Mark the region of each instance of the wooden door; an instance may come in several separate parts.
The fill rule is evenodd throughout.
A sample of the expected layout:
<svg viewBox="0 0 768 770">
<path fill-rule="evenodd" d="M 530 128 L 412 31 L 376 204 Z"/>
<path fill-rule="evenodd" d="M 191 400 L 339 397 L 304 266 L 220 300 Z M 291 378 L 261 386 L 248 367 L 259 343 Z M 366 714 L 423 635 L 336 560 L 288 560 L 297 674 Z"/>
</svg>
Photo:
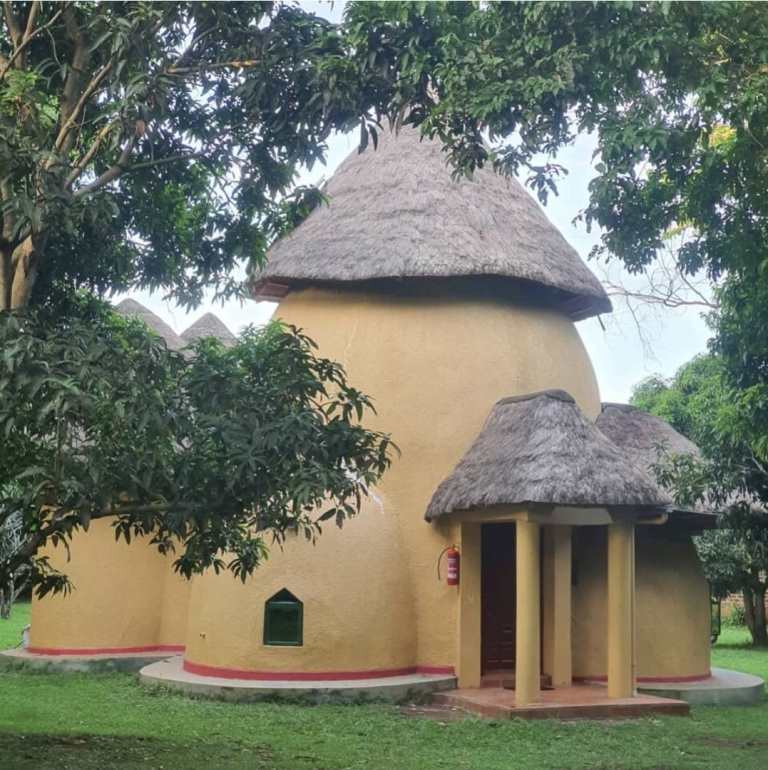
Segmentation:
<svg viewBox="0 0 768 770">
<path fill-rule="evenodd" d="M 481 621 L 482 673 L 515 668 L 516 605 L 516 554 L 515 524 L 487 524 L 482 526 L 482 564 L 481 592 L 482 616 Z"/>
</svg>

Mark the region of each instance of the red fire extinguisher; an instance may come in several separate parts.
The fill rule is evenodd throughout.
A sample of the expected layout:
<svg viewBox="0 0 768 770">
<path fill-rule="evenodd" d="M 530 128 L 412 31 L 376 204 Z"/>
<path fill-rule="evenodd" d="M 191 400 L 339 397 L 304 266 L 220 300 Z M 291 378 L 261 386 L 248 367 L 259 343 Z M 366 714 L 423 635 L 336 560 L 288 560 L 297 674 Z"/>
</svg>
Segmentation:
<svg viewBox="0 0 768 770">
<path fill-rule="evenodd" d="M 453 545 L 443 549 L 438 559 L 437 570 L 439 580 L 440 578 L 440 562 L 445 554 L 447 567 L 446 572 L 446 585 L 453 586 L 459 585 L 460 579 L 460 551 Z"/>
</svg>

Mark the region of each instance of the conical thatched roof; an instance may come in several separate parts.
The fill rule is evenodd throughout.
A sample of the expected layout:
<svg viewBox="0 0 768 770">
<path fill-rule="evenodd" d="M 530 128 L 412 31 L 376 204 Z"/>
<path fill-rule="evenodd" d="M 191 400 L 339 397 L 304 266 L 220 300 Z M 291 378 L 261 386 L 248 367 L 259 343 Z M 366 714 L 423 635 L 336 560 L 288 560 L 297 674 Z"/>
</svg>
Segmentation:
<svg viewBox="0 0 768 770">
<path fill-rule="evenodd" d="M 226 346 L 230 346 L 234 344 L 236 339 L 227 327 L 217 316 L 212 313 L 208 312 L 196 321 L 181 334 L 181 339 L 187 344 L 191 344 L 202 338 L 209 337 L 213 337 L 217 339 Z"/>
<path fill-rule="evenodd" d="M 129 298 L 122 301 L 116 306 L 116 310 L 123 315 L 136 317 L 140 319 L 153 331 L 164 339 L 168 348 L 174 350 L 179 350 L 185 346 L 184 342 L 169 325 L 153 312 L 135 300 Z"/>
<path fill-rule="evenodd" d="M 694 443 L 678 432 L 665 420 L 631 405 L 614 403 L 603 403 L 600 414 L 596 421 L 597 427 L 615 444 L 620 447 L 641 467 L 649 470 L 660 458 L 660 450 L 675 454 L 685 454 L 700 458 L 701 454 L 699 449 Z"/>
<path fill-rule="evenodd" d="M 550 504 L 559 506 L 665 508 L 671 501 L 647 473 L 636 465 L 585 416 L 568 393 L 557 389 L 533 394 L 503 399 L 494 406 L 479 436 L 450 475 L 438 487 L 426 512 L 427 521 L 455 511 L 502 505 Z"/>
<path fill-rule="evenodd" d="M 296 230 L 272 246 L 267 266 L 254 282 L 256 298 L 277 299 L 287 288 L 316 283 L 383 282 L 401 279 L 492 277 L 505 279 L 510 292 L 520 293 L 521 285 L 527 295 L 548 305 L 558 307 L 576 320 L 611 310 L 611 304 L 598 280 L 516 179 L 501 176 L 488 167 L 477 171 L 472 179 L 453 180 L 439 141 L 421 140 L 417 129 L 404 126 L 398 135 L 383 131 L 377 150 L 370 146 L 364 153 L 353 152 L 341 165 L 326 187 L 331 204 L 318 207 Z"/>
<path fill-rule="evenodd" d="M 653 474 L 652 466 L 663 460 L 664 454 L 685 454 L 700 459 L 701 453 L 698 447 L 664 420 L 652 414 L 631 405 L 615 403 L 603 403 L 601 412 L 596 421 L 597 426 L 612 442 L 623 450 L 637 466 Z M 688 512 L 706 516 L 712 519 L 710 526 L 714 526 L 716 516 L 706 504 L 697 504 L 689 508 L 675 508 L 677 513 Z M 707 523 L 699 519 L 699 523 Z"/>
</svg>

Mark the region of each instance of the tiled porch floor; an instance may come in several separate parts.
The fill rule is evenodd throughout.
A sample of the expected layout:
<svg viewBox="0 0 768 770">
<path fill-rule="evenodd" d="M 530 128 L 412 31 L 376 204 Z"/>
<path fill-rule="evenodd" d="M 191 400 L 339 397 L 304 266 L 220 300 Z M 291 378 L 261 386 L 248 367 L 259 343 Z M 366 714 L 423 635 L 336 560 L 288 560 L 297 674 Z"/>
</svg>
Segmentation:
<svg viewBox="0 0 768 770">
<path fill-rule="evenodd" d="M 575 684 L 570 687 L 542 691 L 538 702 L 519 708 L 515 705 L 515 691 L 507 689 L 487 687 L 472 689 L 462 689 L 434 694 L 433 702 L 458 708 L 488 718 L 507 718 L 604 719 L 636 717 L 652 714 L 685 715 L 689 714 L 689 704 L 683 701 L 647 695 L 638 695 L 632 698 L 618 699 L 608 698 L 606 686 L 598 684 Z"/>
</svg>

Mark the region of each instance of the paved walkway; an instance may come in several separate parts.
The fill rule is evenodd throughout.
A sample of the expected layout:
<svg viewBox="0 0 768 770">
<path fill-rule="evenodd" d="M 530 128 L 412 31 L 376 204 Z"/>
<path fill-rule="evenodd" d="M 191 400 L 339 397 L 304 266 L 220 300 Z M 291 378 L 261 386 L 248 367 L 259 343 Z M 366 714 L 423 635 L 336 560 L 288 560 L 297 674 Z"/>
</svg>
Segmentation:
<svg viewBox="0 0 768 770">
<path fill-rule="evenodd" d="M 746 705 L 760 702 L 764 696 L 765 682 L 758 676 L 720 668 L 711 668 L 712 676 L 703 680 L 685 683 L 640 683 L 637 690 L 644 693 L 683 700 L 695 705 Z"/>
</svg>

